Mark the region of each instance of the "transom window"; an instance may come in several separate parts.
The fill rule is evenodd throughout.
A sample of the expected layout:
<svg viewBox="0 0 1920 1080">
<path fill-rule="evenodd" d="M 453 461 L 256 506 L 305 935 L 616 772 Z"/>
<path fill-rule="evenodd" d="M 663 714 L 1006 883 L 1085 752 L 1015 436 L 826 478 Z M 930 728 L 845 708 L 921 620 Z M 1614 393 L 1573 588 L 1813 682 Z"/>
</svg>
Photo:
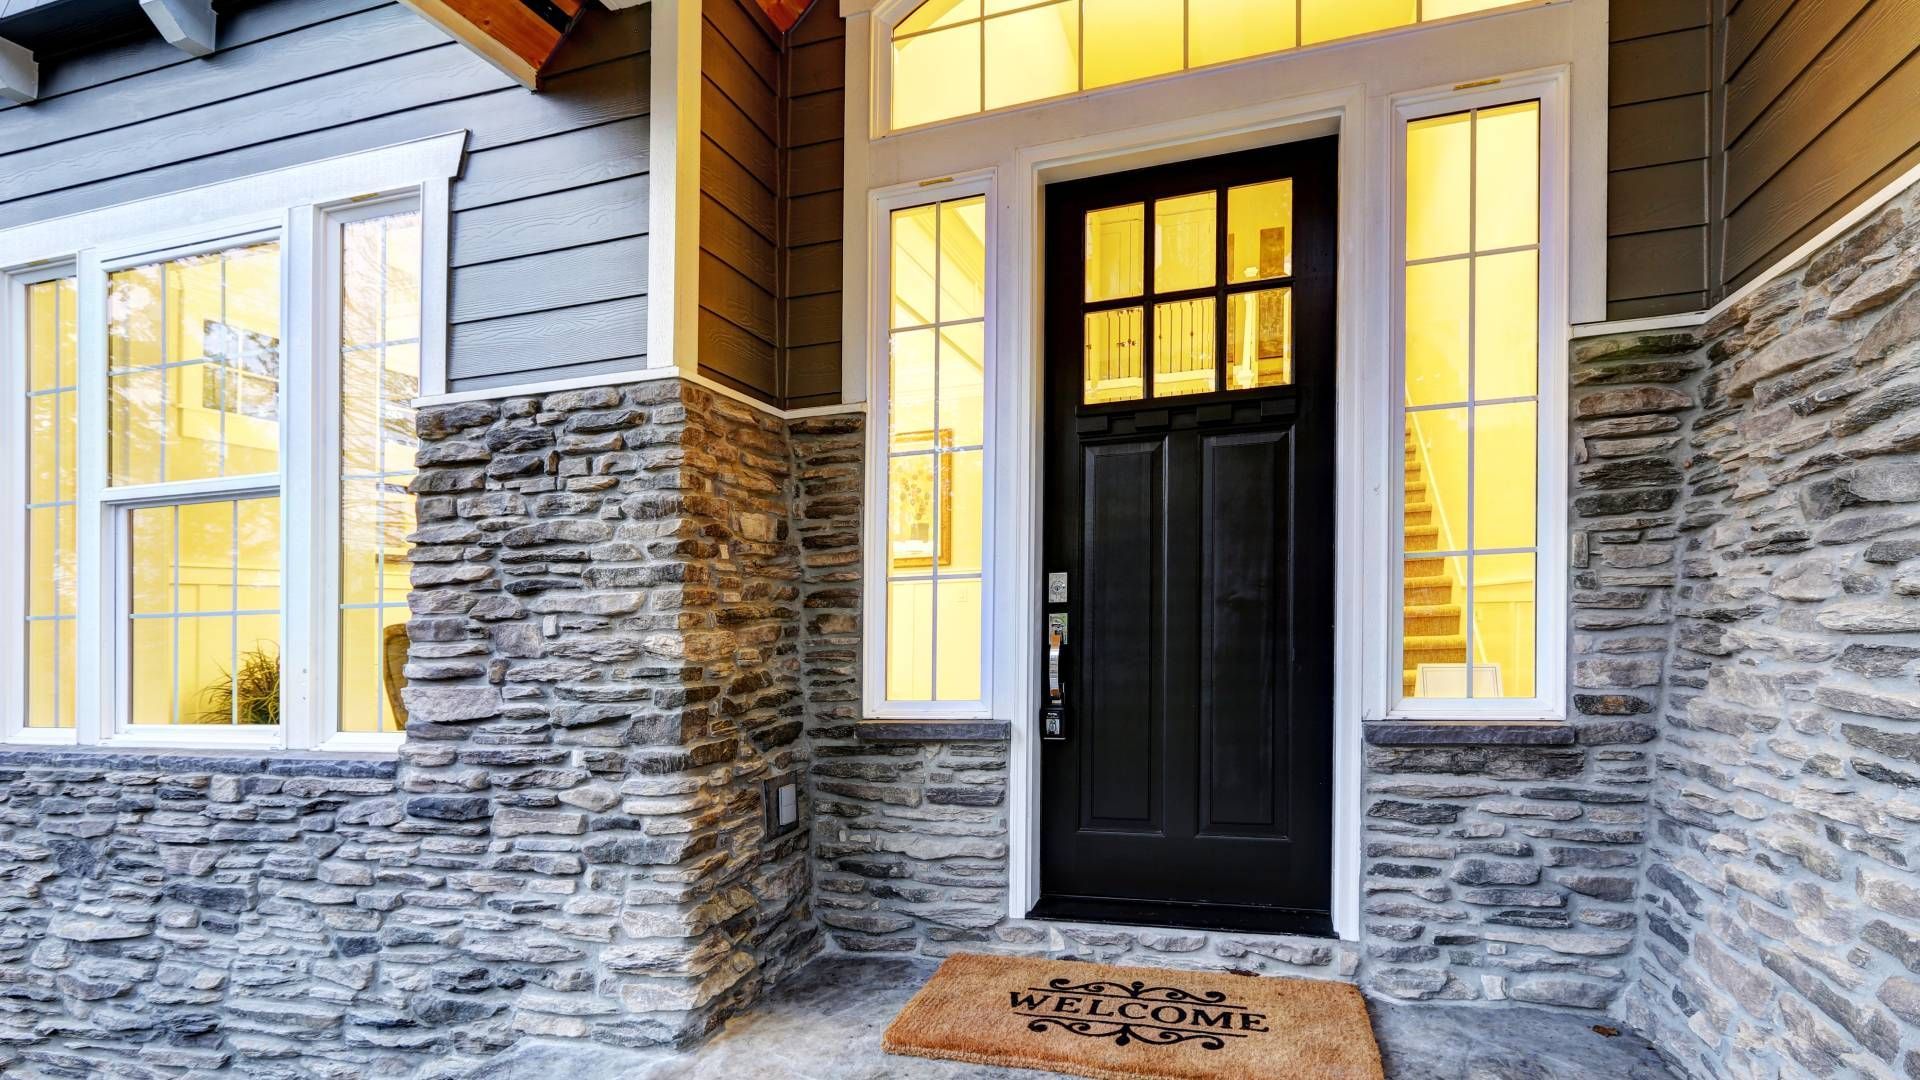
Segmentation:
<svg viewBox="0 0 1920 1080">
<path fill-rule="evenodd" d="M 1413 120 L 1404 127 L 1405 193 L 1403 272 L 1403 433 L 1401 694 L 1408 699 L 1530 699 L 1537 696 L 1540 499 L 1540 101 L 1526 101 Z"/>
<path fill-rule="evenodd" d="M 179 746 L 374 748 L 396 744 L 407 719 L 400 692 L 406 659 L 415 441 L 413 405 L 442 345 L 427 346 L 428 299 L 438 311 L 444 275 L 426 273 L 445 226 L 429 227 L 421 206 L 444 199 L 444 178 L 382 196 L 250 211 L 197 228 L 143 207 L 106 209 L 73 224 L 75 250 L 49 268 L 10 275 L 0 310 L 17 329 L 0 370 L 8 404 L 0 416 L 0 439 L 25 450 L 0 472 L 0 529 L 24 540 L 11 557 L 27 588 L 0 592 L 0 717 L 9 739 Z M 348 168 L 331 160 L 253 183 L 288 192 Z M 365 173 L 402 168 L 431 152 L 423 145 L 369 154 Z M 0 235 L 0 251 L 31 251 L 63 243 L 64 232 Z M 219 201 L 187 192 L 160 201 L 199 214 Z M 145 239 L 124 227 L 150 219 L 169 232 Z"/>
<path fill-rule="evenodd" d="M 1511 0 L 1046 0 L 927 0 L 893 27 L 890 126 L 900 129 L 1148 78 L 1498 8 L 1524 6 Z"/>
</svg>

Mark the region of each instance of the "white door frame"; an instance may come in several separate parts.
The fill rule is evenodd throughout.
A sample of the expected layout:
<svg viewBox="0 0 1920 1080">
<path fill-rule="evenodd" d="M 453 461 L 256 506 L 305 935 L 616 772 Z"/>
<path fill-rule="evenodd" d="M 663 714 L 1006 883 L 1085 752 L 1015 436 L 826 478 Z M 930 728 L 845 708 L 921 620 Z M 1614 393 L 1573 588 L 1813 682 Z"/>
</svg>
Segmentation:
<svg viewBox="0 0 1920 1080">
<path fill-rule="evenodd" d="M 1398 614 L 1391 588 L 1393 467 L 1399 445 L 1389 387 L 1394 260 L 1387 221 L 1395 203 L 1392 153 L 1396 102 L 1414 93 L 1450 92 L 1550 71 L 1569 86 L 1568 309 L 1574 321 L 1598 317 L 1604 294 L 1607 0 L 1575 0 L 1259 59 L 886 135 L 872 128 L 887 26 L 916 0 L 841 0 L 847 22 L 844 294 L 852 299 L 843 315 L 843 398 L 854 403 L 885 393 L 885 343 L 868 305 L 885 306 L 885 201 L 912 191 L 931 202 L 987 175 L 997 247 L 990 262 L 994 311 L 991 352 L 1000 359 L 990 410 L 989 484 L 997 521 L 989 545 L 998 585 L 990 615 L 991 716 L 1010 721 L 1008 916 L 1022 920 L 1039 897 L 1039 676 L 1036 640 L 1043 615 L 1040 556 L 1042 419 L 1041 188 L 1048 183 L 1334 133 L 1340 134 L 1336 334 L 1336 550 L 1332 917 L 1339 937 L 1357 941 L 1361 921 L 1363 721 L 1386 716 L 1394 663 L 1383 632 Z"/>
<path fill-rule="evenodd" d="M 1003 365 L 996 389 L 1000 455 L 995 498 L 1011 509 L 1009 525 L 995 536 L 997 563 L 1005 569 L 995 620 L 1010 648 L 997 653 L 1000 710 L 1012 718 L 1009 784 L 1009 915 L 1023 919 L 1040 896 L 1040 743 L 1032 721 L 1040 707 L 1035 639 L 1044 616 L 1041 584 L 1043 409 L 1042 214 L 1044 185 L 1065 179 L 1109 173 L 1318 136 L 1367 131 L 1367 95 L 1357 86 L 1146 127 L 1023 148 L 1015 154 L 1010 174 L 997 188 L 1001 226 L 994 265 L 1000 270 L 998 355 L 1029 360 Z M 1384 357 L 1384 337 L 1370 331 L 1363 297 L 1367 278 L 1367 138 L 1348 136 L 1340 143 L 1336 347 L 1337 357 L 1336 612 L 1343 617 L 1361 611 L 1362 572 L 1384 532 L 1365 528 L 1368 480 L 1382 465 L 1377 428 L 1384 415 L 1368 418 L 1361 404 L 1378 396 L 1382 365 L 1364 360 Z M 1333 828 L 1331 903 L 1336 932 L 1344 939 L 1358 938 L 1361 724 L 1356 673 L 1362 618 L 1337 617 L 1335 650 Z"/>
</svg>

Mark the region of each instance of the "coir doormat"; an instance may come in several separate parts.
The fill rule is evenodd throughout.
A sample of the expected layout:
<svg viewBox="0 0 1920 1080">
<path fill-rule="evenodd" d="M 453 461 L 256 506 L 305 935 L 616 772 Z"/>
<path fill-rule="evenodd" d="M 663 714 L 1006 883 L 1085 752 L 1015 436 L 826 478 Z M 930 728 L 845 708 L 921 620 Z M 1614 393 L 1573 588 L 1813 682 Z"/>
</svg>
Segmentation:
<svg viewBox="0 0 1920 1080">
<path fill-rule="evenodd" d="M 1107 1080 L 1383 1080 L 1382 1065 L 1362 996 L 1355 987 L 1342 983 L 980 955 L 958 954 L 947 959 L 889 1027 L 882 1044 L 888 1052 L 998 1066 L 1047 1070 Z"/>
</svg>

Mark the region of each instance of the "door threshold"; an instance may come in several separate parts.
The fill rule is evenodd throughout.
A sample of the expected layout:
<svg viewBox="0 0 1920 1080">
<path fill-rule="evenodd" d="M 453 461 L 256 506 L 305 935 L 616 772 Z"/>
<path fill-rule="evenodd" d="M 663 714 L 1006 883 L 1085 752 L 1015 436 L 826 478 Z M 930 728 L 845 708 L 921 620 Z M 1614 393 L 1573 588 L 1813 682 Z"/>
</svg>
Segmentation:
<svg viewBox="0 0 1920 1080">
<path fill-rule="evenodd" d="M 1165 928 L 1337 938 L 1329 912 L 1295 909 L 1050 895 L 1042 897 L 1029 912 L 1027 918 L 1045 921 L 1085 922 Z"/>
</svg>

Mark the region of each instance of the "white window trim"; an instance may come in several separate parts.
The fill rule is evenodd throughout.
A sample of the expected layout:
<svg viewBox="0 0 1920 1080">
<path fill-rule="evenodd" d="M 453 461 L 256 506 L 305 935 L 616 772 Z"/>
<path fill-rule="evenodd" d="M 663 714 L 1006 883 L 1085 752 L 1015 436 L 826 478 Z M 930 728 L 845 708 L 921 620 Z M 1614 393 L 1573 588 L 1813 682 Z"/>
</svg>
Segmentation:
<svg viewBox="0 0 1920 1080">
<path fill-rule="evenodd" d="M 1124 82 L 968 113 L 899 128 L 892 124 L 893 31 L 897 26 L 915 12 L 926 0 L 883 0 L 870 8 L 874 33 L 869 37 L 872 93 L 867 125 L 871 138 L 877 139 L 896 134 L 921 132 L 987 117 L 996 117 L 1057 104 L 1066 100 L 1108 95 L 1252 63 L 1365 44 L 1443 26 L 1460 24 L 1564 2 L 1570 0 L 1514 0 L 1500 7 L 1403 25 L 1338 39 L 1206 65 L 1198 65 Z M 1043 0 L 1024 0 L 1036 5 Z"/>
<path fill-rule="evenodd" d="M 1393 414 L 1387 430 L 1399 430 L 1404 399 L 1406 132 L 1408 123 L 1429 117 L 1536 100 L 1540 102 L 1540 193 L 1538 354 L 1535 658 L 1535 696 L 1523 699 L 1404 699 L 1401 663 L 1404 539 L 1400 525 L 1404 486 L 1391 484 L 1389 563 L 1384 569 L 1392 611 L 1388 620 L 1387 719 L 1445 721 L 1558 721 L 1566 716 L 1567 598 L 1568 581 L 1567 456 L 1569 153 L 1565 68 L 1504 78 L 1497 85 L 1406 93 L 1392 98 L 1392 202 L 1389 254 L 1391 300 L 1388 405 Z"/>
<path fill-rule="evenodd" d="M 0 368 L 0 448 L 15 450 L 5 460 L 25 462 L 23 287 L 31 282 L 72 273 L 79 281 L 79 385 L 102 388 L 78 398 L 82 438 L 77 441 L 77 566 L 75 726 L 69 729 L 26 729 L 23 679 L 15 677 L 25 658 L 23 589 L 0 592 L 0 738 L 9 744 L 107 746 L 117 749 L 314 750 L 332 752 L 394 752 L 403 735 L 338 732 L 330 657 L 337 627 L 338 293 L 330 268 L 341 222 L 414 208 L 421 212 L 421 395 L 444 393 L 450 179 L 459 171 L 467 132 L 455 132 L 198 187 L 0 231 L 0 321 L 6 353 Z M 116 488 L 106 487 L 106 278 L 111 269 L 271 237 L 281 246 L 282 405 L 280 471 L 273 476 Z M 229 727 L 216 738 L 200 725 L 129 725 L 123 615 L 126 586 L 102 587 L 123 575 L 111 518 L 125 507 L 181 494 L 264 491 L 271 486 L 282 498 L 282 724 L 275 728 Z M 24 469 L 0 469 L 0 535 L 24 535 Z M 299 506 L 323 508 L 303 516 L 288 511 Z"/>
<path fill-rule="evenodd" d="M 983 170 L 930 183 L 913 183 L 871 193 L 868 200 L 868 275 L 867 340 L 874 343 L 867 358 L 869 386 L 889 386 L 891 215 L 895 210 L 984 195 L 986 206 L 985 354 L 983 358 L 983 521 L 981 583 L 982 639 L 980 645 L 980 699 L 969 701 L 896 701 L 886 698 L 887 629 L 887 551 L 889 519 L 889 394 L 877 394 L 868 403 L 862 586 L 863 665 L 862 716 L 867 719 L 908 720 L 979 720 L 993 716 L 996 570 L 994 556 L 999 451 L 994 403 L 998 388 L 997 213 L 992 170 Z"/>
</svg>

